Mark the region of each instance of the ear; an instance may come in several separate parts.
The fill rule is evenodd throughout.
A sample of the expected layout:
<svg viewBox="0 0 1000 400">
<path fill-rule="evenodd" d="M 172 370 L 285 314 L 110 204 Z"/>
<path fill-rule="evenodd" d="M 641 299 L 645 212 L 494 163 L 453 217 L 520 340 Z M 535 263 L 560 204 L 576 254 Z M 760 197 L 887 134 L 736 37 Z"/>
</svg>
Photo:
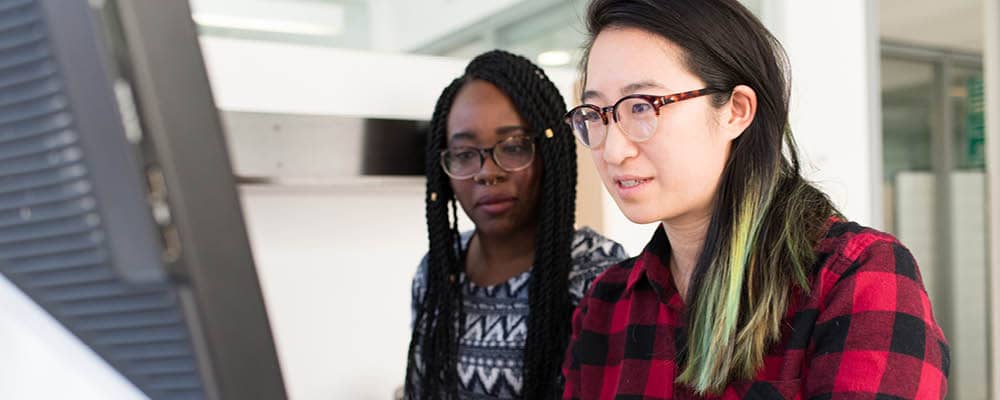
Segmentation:
<svg viewBox="0 0 1000 400">
<path fill-rule="evenodd" d="M 720 124 L 723 133 L 728 140 L 732 140 L 740 136 L 749 126 L 753 121 L 756 112 L 757 104 L 756 92 L 748 86 L 744 85 L 738 85 L 732 91 L 729 101 L 721 107 L 720 120 Z"/>
</svg>

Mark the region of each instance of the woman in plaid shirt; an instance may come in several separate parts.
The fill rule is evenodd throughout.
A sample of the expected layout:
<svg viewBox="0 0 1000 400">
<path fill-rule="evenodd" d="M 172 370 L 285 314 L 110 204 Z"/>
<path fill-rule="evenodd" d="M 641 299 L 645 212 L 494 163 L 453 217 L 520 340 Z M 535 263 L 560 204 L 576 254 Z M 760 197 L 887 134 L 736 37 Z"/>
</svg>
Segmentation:
<svg viewBox="0 0 1000 400">
<path fill-rule="evenodd" d="M 582 103 L 565 116 L 578 139 L 590 149 L 601 178 L 623 213 L 635 223 L 662 223 L 642 253 L 610 269 L 596 280 L 574 314 L 572 338 L 563 365 L 566 399 L 628 398 L 669 399 L 705 398 L 830 399 L 940 399 L 946 395 L 949 347 L 934 317 L 916 264 L 910 252 L 891 235 L 851 223 L 839 215 L 825 195 L 802 178 L 788 119 L 789 88 L 787 61 L 779 43 L 738 0 L 594 0 L 587 11 L 589 38 Z"/>
</svg>

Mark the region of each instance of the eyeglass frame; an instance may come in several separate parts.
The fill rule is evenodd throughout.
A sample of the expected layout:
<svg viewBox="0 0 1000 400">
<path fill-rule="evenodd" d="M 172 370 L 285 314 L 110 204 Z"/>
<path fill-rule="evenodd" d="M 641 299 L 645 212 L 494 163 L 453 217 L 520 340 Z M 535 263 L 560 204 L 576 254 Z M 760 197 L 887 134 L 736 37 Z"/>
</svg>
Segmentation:
<svg viewBox="0 0 1000 400">
<path fill-rule="evenodd" d="M 483 148 L 472 146 L 464 146 L 464 147 L 477 150 L 480 160 L 480 166 L 475 173 L 466 177 L 455 177 L 448 169 L 445 162 L 445 155 L 451 150 L 443 149 L 439 154 L 439 163 L 442 169 L 450 178 L 458 180 L 465 180 L 474 178 L 482 169 L 485 165 L 486 158 L 485 153 L 490 153 L 490 158 L 497 167 L 506 172 L 511 173 L 521 171 L 528 168 L 533 164 L 537 154 L 537 146 L 536 142 L 539 138 L 539 135 L 532 133 L 525 133 L 521 134 L 513 135 L 498 141 L 492 146 L 487 148 Z M 521 167 L 514 169 L 508 169 L 502 166 L 497 160 L 495 150 L 500 144 L 512 139 L 524 137 L 528 139 L 531 146 L 532 156 L 531 161 Z"/>
<path fill-rule="evenodd" d="M 602 145 L 606 139 L 608 127 L 610 123 L 607 114 L 610 112 L 614 121 L 617 125 L 620 120 L 617 109 L 620 104 L 628 100 L 637 98 L 645 101 L 652 105 L 657 119 L 660 115 L 660 108 L 666 105 L 707 95 L 726 92 L 726 90 L 715 88 L 703 88 L 699 89 L 666 95 L 661 96 L 641 94 L 633 94 L 622 97 L 611 106 L 601 107 L 596 105 L 585 103 L 572 108 L 564 116 L 564 121 L 570 128 L 574 135 L 581 144 L 588 148 L 592 148 Z M 603 124 L 605 128 L 605 135 L 597 145 L 589 145 L 582 140 L 576 133 L 576 129 L 572 121 L 573 113 L 584 108 L 594 111 L 601 116 Z M 652 133 L 649 137 L 638 139 L 619 126 L 619 128 L 632 142 L 643 142 L 652 138 Z"/>
</svg>

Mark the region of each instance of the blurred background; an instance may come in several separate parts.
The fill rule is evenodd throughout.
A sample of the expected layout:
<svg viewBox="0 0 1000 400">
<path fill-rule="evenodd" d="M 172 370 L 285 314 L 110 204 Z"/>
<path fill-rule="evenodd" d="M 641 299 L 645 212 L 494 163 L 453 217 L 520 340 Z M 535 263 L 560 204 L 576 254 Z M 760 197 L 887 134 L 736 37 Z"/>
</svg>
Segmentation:
<svg viewBox="0 0 1000 400">
<path fill-rule="evenodd" d="M 521 54 L 542 65 L 573 107 L 583 35 L 583 0 L 420 0 L 190 0 L 215 101 L 222 118 L 247 228 L 288 395 L 294 399 L 389 399 L 402 381 L 409 335 L 410 281 L 427 244 L 424 220 L 423 133 L 438 94 L 475 54 L 497 47 Z M 990 183 L 998 185 L 997 166 L 989 164 L 987 147 L 1000 140 L 1000 121 L 986 123 L 1000 79 L 1000 27 L 998 0 L 851 0 L 832 2 L 792 0 L 745 0 L 745 4 L 774 32 L 789 53 L 793 74 L 792 126 L 804 154 L 807 176 L 824 188 L 848 218 L 896 234 L 918 260 L 936 315 L 952 345 L 950 397 L 956 399 L 1000 399 L 997 383 L 997 318 L 999 234 L 997 200 L 989 201 Z M 0 359 L 20 361 L 0 363 L 0 398 L 145 398 L 36 309 L 16 297 L 14 287 L 0 281 Z M 636 226 L 625 219 L 599 183 L 588 153 L 581 150 L 577 221 L 621 242 L 632 256 L 643 247 L 654 226 Z"/>
</svg>

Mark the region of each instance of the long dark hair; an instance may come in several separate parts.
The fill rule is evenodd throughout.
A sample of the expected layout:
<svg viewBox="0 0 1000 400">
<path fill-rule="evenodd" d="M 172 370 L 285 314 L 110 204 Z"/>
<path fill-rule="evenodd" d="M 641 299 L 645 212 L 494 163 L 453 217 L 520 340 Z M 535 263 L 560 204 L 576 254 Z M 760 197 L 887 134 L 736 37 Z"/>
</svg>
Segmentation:
<svg viewBox="0 0 1000 400">
<path fill-rule="evenodd" d="M 457 227 L 456 202 L 448 177 L 438 164 L 439 153 L 447 144 L 447 120 L 456 93 L 469 81 L 480 80 L 491 83 L 507 96 L 530 129 L 538 134 L 538 147 L 542 163 L 541 186 L 533 268 L 529 286 L 530 308 L 524 362 L 523 396 L 528 399 L 556 397 L 561 362 L 568 339 L 572 305 L 568 291 L 568 278 L 571 266 L 570 248 L 573 235 L 576 189 L 576 162 L 574 137 L 561 119 L 566 106 L 558 90 L 542 70 L 523 57 L 495 49 L 472 59 L 463 76 L 453 81 L 440 95 L 432 117 L 426 151 L 427 198 L 426 215 L 430 247 L 427 257 L 427 289 L 422 302 L 418 307 L 409 350 L 406 385 L 407 399 L 455 397 L 457 385 L 457 345 L 461 327 L 458 321 L 463 321 L 462 290 L 458 276 L 465 270 L 460 252 L 461 241 Z M 421 383 L 414 388 L 414 379 Z"/>
<path fill-rule="evenodd" d="M 705 82 L 706 87 L 721 91 L 711 99 L 716 107 L 726 104 L 734 87 L 742 84 L 754 89 L 759 103 L 752 124 L 734 141 L 722 175 L 704 245 L 689 285 L 687 323 L 689 332 L 678 381 L 702 393 L 717 393 L 734 380 L 750 379 L 762 365 L 766 350 L 781 336 L 781 322 L 796 288 L 808 291 L 808 276 L 815 257 L 813 247 L 829 217 L 837 213 L 827 196 L 801 177 L 796 145 L 788 124 L 790 85 L 788 61 L 780 44 L 752 13 L 735 0 L 594 0 L 587 9 L 588 53 L 595 37 L 605 29 L 634 28 L 658 35 L 683 49 L 686 68 Z"/>
</svg>

